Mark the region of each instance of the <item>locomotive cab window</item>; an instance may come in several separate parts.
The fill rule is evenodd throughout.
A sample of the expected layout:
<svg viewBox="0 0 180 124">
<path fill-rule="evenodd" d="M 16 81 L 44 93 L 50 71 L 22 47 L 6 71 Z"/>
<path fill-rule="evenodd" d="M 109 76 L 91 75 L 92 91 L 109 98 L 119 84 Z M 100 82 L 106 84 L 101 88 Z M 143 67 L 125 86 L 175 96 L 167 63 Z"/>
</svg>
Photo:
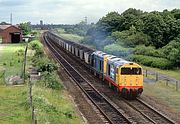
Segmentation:
<svg viewBox="0 0 180 124">
<path fill-rule="evenodd" d="M 141 75 L 142 71 L 141 68 L 121 68 L 121 74 L 124 75 Z"/>
</svg>

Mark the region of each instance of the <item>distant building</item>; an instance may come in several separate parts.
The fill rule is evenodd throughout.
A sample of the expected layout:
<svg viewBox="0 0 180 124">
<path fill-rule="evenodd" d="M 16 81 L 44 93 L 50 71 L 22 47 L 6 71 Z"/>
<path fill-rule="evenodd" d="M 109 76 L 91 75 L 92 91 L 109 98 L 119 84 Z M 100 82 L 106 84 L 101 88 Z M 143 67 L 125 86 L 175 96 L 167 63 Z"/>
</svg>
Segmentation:
<svg viewBox="0 0 180 124">
<path fill-rule="evenodd" d="M 43 25 L 43 21 L 41 19 L 40 21 L 40 25 Z"/>
<path fill-rule="evenodd" d="M 20 30 L 17 26 L 11 25 L 0 25 L 0 42 L 5 43 L 20 43 L 18 42 L 22 41 L 22 33 L 21 28 Z"/>
</svg>

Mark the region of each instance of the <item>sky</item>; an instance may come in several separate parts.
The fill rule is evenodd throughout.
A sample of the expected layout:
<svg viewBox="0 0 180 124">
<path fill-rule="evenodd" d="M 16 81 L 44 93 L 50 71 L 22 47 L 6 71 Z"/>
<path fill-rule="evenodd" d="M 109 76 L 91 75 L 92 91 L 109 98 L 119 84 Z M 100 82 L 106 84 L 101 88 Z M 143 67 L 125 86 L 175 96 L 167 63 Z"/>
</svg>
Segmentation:
<svg viewBox="0 0 180 124">
<path fill-rule="evenodd" d="M 39 24 L 39 21 L 42 20 L 44 24 L 76 24 L 83 20 L 86 16 L 89 24 L 93 22 L 95 23 L 109 12 L 114 11 L 121 13 L 127 9 L 129 8 L 133 8 L 140 9 L 147 12 L 156 10 L 157 11 L 162 11 L 165 9 L 171 10 L 175 8 L 180 8 L 180 0 L 0 0 L 0 22 L 4 21 L 6 22 L 10 22 L 10 15 L 12 12 L 13 18 L 13 24 L 30 21 L 33 24 Z"/>
</svg>

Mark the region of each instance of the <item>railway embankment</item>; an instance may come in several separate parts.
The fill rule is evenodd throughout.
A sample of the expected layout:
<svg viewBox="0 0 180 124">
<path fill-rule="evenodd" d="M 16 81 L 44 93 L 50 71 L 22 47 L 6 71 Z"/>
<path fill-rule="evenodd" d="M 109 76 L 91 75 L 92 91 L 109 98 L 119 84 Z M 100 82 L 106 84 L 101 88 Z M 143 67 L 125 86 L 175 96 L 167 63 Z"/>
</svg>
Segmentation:
<svg viewBox="0 0 180 124">
<path fill-rule="evenodd" d="M 9 44 L 5 45 L 0 45 L 0 54 L 1 58 L 0 65 L 0 69 L 2 70 L 0 74 L 0 104 L 1 102 L 0 109 L 0 123 L 19 123 L 17 124 L 31 123 L 32 120 L 31 109 L 29 102 L 29 80 L 30 79 L 26 78 L 26 83 L 20 85 L 17 79 L 14 84 L 8 85 L 7 79 L 12 76 L 17 76 L 21 77 L 24 57 L 25 44 Z M 62 85 L 56 85 L 57 87 L 55 88 L 53 85 L 48 85 L 50 86 L 44 84 L 45 80 L 43 77 L 39 80 L 31 80 L 32 86 L 32 101 L 34 109 L 34 120 L 38 123 L 67 123 L 71 124 L 78 123 L 84 123 L 81 118 L 80 114 L 78 114 L 78 111 L 74 104 L 73 99 L 70 97 L 68 92 L 64 89 Z M 36 51 L 29 47 L 27 54 L 27 66 L 26 70 L 33 65 L 32 59 Z M 54 81 L 58 81 L 55 83 L 62 83 L 62 82 L 57 75 L 55 71 L 51 73 L 56 76 L 52 78 L 58 80 L 51 80 Z M 49 59 L 44 56 L 41 59 L 53 64 Z M 50 82 L 46 80 L 46 84 L 50 84 Z M 36 42 L 41 43 L 37 40 L 32 42 Z M 55 89 L 59 86 L 58 90 Z M 36 45 L 35 47 L 37 47 L 37 43 Z M 41 47 L 42 49 L 42 44 Z"/>
</svg>

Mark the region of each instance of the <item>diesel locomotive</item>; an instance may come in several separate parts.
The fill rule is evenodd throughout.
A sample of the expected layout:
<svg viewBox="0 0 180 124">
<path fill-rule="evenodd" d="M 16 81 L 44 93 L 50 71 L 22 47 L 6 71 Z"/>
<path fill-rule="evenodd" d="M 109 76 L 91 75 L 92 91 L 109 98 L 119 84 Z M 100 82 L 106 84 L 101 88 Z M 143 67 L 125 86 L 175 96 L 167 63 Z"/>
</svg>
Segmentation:
<svg viewBox="0 0 180 124">
<path fill-rule="evenodd" d="M 68 52 L 75 56 L 83 62 L 94 74 L 105 82 L 107 82 L 111 87 L 115 87 L 116 89 L 121 95 L 123 97 L 132 99 L 137 97 L 141 95 L 143 91 L 143 74 L 142 67 L 136 63 L 124 60 L 124 59 L 116 57 L 117 56 L 110 55 L 101 51 L 98 51 L 81 44 L 68 40 L 64 39 L 60 37 L 55 33 L 54 33 L 50 31 L 46 32 L 48 38 L 53 42 L 54 42 L 67 52 Z"/>
</svg>

